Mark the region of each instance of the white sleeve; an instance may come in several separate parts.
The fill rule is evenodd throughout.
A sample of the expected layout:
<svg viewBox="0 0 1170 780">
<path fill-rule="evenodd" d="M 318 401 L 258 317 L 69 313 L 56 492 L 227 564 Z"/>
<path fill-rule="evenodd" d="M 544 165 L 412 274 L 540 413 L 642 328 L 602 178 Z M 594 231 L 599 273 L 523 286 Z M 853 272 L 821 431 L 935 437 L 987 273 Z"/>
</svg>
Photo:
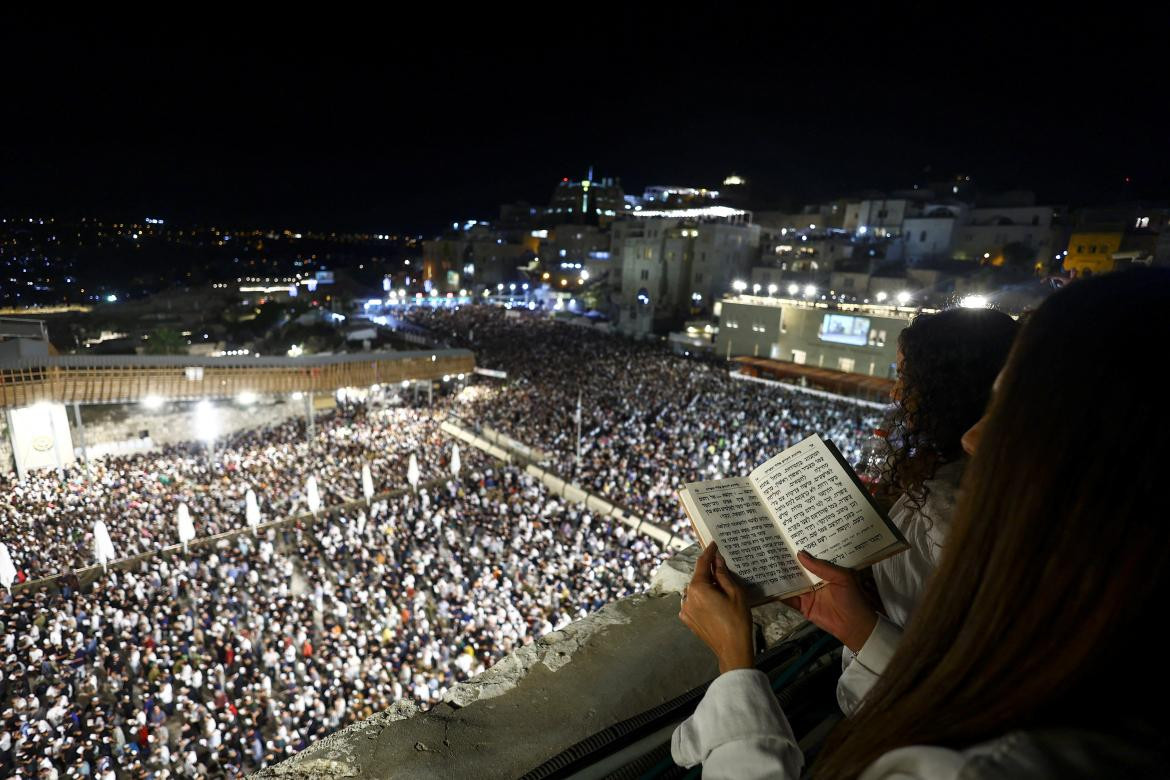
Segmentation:
<svg viewBox="0 0 1170 780">
<path fill-rule="evenodd" d="M 704 780 L 727 778 L 799 778 L 804 760 L 791 729 L 781 710 L 764 673 L 754 669 L 740 669 L 722 674 L 712 682 L 693 715 L 673 732 L 671 747 L 672 756 L 676 763 L 688 767 L 702 763 Z"/>
<path fill-rule="evenodd" d="M 837 686 L 837 701 L 846 716 L 852 716 L 856 712 L 862 701 L 884 671 L 899 644 L 902 634 L 902 629 L 884 617 L 879 615 L 877 623 L 863 646 L 843 670 Z"/>
<path fill-rule="evenodd" d="M 861 774 L 858 780 L 956 780 L 971 761 L 969 757 L 960 752 L 946 748 L 929 746 L 911 746 L 891 751 L 880 757 Z"/>
</svg>

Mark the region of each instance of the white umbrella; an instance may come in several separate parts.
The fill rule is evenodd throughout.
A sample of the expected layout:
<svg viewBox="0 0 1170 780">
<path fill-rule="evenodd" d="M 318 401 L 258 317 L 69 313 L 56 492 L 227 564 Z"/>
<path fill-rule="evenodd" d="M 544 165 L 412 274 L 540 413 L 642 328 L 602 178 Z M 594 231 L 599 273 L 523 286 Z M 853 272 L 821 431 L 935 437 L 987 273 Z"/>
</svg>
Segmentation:
<svg viewBox="0 0 1170 780">
<path fill-rule="evenodd" d="M 260 521 L 260 512 L 255 493 L 252 489 L 248 489 L 246 493 L 245 504 L 245 511 L 247 524 L 253 529 L 255 535 L 258 533 L 257 528 Z"/>
<path fill-rule="evenodd" d="M 184 555 L 188 553 L 188 542 L 195 539 L 196 533 L 190 515 L 188 507 L 185 503 L 180 503 L 177 510 L 176 519 L 179 539 L 182 544 Z"/>
<path fill-rule="evenodd" d="M 321 501 L 315 476 L 311 475 L 308 479 L 306 489 L 308 506 L 312 514 L 316 515 L 321 506 Z"/>
<path fill-rule="evenodd" d="M 362 487 L 363 495 L 368 504 L 371 501 L 374 494 L 374 488 L 371 471 L 368 464 L 364 464 L 362 468 L 361 475 Z"/>
<path fill-rule="evenodd" d="M 8 549 L 4 543 L 0 542 L 0 583 L 5 588 L 11 590 L 11 586 L 15 579 L 17 573 Z"/>
<path fill-rule="evenodd" d="M 93 531 L 94 535 L 95 553 L 95 560 L 102 565 L 105 572 L 108 563 L 116 558 L 116 554 L 115 549 L 104 521 L 99 519 L 95 522 Z"/>
<path fill-rule="evenodd" d="M 458 479 L 461 468 L 460 450 L 457 443 L 453 444 L 451 462 L 451 468 L 452 476 L 456 479 Z"/>
<path fill-rule="evenodd" d="M 420 476 L 416 455 L 412 453 L 410 456 L 407 476 L 408 482 L 414 490 L 416 489 L 419 482 Z"/>
</svg>

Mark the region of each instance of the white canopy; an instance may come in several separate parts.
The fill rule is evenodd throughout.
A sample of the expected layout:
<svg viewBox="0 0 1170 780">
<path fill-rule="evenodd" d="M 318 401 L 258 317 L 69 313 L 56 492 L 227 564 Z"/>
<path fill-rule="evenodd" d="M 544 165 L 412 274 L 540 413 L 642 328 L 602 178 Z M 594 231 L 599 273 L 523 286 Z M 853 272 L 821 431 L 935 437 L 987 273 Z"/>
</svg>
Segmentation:
<svg viewBox="0 0 1170 780">
<path fill-rule="evenodd" d="M 185 543 L 194 539 L 196 535 L 192 520 L 186 503 L 180 503 L 177 510 L 176 516 L 176 520 L 178 528 L 178 534 L 180 542 Z"/>
<path fill-rule="evenodd" d="M 311 475 L 308 479 L 306 487 L 307 501 L 310 512 L 316 514 L 320 509 L 321 505 L 321 501 L 315 476 Z"/>
<path fill-rule="evenodd" d="M 368 503 L 374 495 L 374 486 L 370 469 L 369 464 L 363 464 L 361 473 L 362 489 L 364 498 Z"/>
<path fill-rule="evenodd" d="M 246 493 L 245 502 L 245 510 L 247 525 L 255 529 L 259 524 L 260 520 L 260 512 L 256 496 L 252 489 L 248 489 Z"/>
<path fill-rule="evenodd" d="M 93 531 L 94 535 L 95 553 L 95 558 L 98 563 L 104 565 L 112 561 L 116 558 L 116 552 L 105 523 L 100 519 L 95 522 Z"/>
<path fill-rule="evenodd" d="M 408 482 L 412 488 L 417 488 L 420 477 L 420 473 L 416 456 L 413 452 L 410 456 L 407 476 Z"/>
<path fill-rule="evenodd" d="M 9 589 L 16 578 L 17 573 L 8 549 L 4 543 L 0 542 L 0 583 L 4 588 Z"/>
<path fill-rule="evenodd" d="M 457 443 L 453 444 L 451 462 L 451 473 L 454 478 L 458 479 L 460 473 L 461 467 L 460 451 Z"/>
</svg>

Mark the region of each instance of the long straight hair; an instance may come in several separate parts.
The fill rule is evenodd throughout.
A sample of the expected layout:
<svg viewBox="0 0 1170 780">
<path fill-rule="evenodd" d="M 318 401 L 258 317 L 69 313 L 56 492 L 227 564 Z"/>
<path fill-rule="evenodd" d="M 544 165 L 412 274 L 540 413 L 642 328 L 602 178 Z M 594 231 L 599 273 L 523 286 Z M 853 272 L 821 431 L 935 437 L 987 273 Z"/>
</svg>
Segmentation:
<svg viewBox="0 0 1170 780">
<path fill-rule="evenodd" d="M 971 746 L 1016 730 L 1071 728 L 1109 733 L 1152 707 L 1163 708 L 1168 686 L 1165 675 L 1150 672 L 1148 648 L 1168 602 L 1167 574 L 1170 569 L 1170 526 L 1164 489 L 1170 426 L 1166 394 L 1153 386 L 1150 368 L 1167 354 L 1170 343 L 1170 270 L 1142 269 L 1077 282 L 1045 301 L 1023 327 L 990 406 L 982 441 L 964 477 L 961 501 L 944 557 L 891 662 L 855 717 L 835 730 L 812 773 L 818 778 L 854 778 L 885 752 L 908 745 Z"/>
</svg>

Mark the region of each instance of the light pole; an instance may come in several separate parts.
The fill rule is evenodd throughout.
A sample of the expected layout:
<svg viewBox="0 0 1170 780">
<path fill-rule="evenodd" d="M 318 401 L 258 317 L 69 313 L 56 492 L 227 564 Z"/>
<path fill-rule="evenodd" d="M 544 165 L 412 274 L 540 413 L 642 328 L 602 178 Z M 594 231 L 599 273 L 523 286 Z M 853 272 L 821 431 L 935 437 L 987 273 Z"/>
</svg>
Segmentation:
<svg viewBox="0 0 1170 780">
<path fill-rule="evenodd" d="M 578 471 L 580 471 L 581 451 L 582 427 L 582 391 L 579 391 L 576 414 L 577 432 L 576 457 L 576 463 Z"/>
</svg>

